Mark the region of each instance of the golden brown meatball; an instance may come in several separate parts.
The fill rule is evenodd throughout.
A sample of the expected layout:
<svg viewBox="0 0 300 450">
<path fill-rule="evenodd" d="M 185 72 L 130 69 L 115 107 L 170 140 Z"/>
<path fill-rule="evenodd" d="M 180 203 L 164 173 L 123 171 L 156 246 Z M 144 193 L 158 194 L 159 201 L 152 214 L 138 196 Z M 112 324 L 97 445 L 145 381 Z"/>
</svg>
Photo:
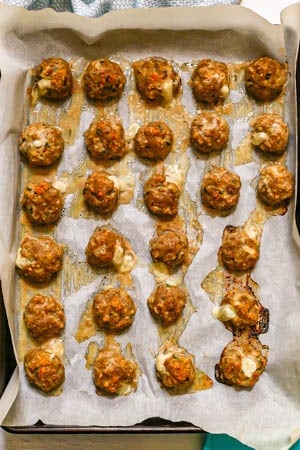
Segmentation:
<svg viewBox="0 0 300 450">
<path fill-rule="evenodd" d="M 192 73 L 191 82 L 192 91 L 197 101 L 212 104 L 220 104 L 226 99 L 229 93 L 229 73 L 227 65 L 225 63 L 209 59 L 205 59 L 200 61 Z"/>
<path fill-rule="evenodd" d="M 281 164 L 271 164 L 266 166 L 261 169 L 258 181 L 257 190 L 258 195 L 261 200 L 266 204 L 272 206 L 279 205 L 283 203 L 287 203 L 293 195 L 294 189 L 294 178 L 291 172 L 290 172 Z"/>
<path fill-rule="evenodd" d="M 165 159 L 171 150 L 173 145 L 174 136 L 172 131 L 165 122 L 159 121 L 150 122 L 140 128 L 136 134 L 134 140 L 134 150 L 137 155 L 142 158 L 152 161 L 157 161 Z"/>
<path fill-rule="evenodd" d="M 235 338 L 225 346 L 222 352 L 219 363 L 216 366 L 215 374 L 217 381 L 221 382 L 225 384 L 243 387 L 252 387 L 256 383 L 263 372 L 267 364 L 268 347 L 264 345 L 255 337 L 249 337 L 247 333 L 246 334 Z"/>
<path fill-rule="evenodd" d="M 93 302 L 93 310 L 95 321 L 100 328 L 105 328 L 114 331 L 121 331 L 128 327 L 132 324 L 136 311 L 136 306 L 130 295 L 122 288 L 107 288 L 95 296 Z"/>
<path fill-rule="evenodd" d="M 177 345 L 170 342 L 167 342 L 161 346 L 155 362 L 156 372 L 158 378 L 166 388 L 172 389 L 180 387 L 189 387 L 194 381 L 196 372 L 195 367 L 194 356 L 185 349 Z"/>
<path fill-rule="evenodd" d="M 243 227 L 237 227 L 228 225 L 224 228 L 222 239 L 222 245 L 220 248 L 220 256 L 223 263 L 229 269 L 237 271 L 249 270 L 254 267 L 259 257 L 259 239 L 256 237 L 250 237 L 249 235 Z"/>
<path fill-rule="evenodd" d="M 262 101 L 271 101 L 275 99 L 280 95 L 287 80 L 287 69 L 285 65 L 270 57 L 264 56 L 253 61 L 249 64 L 245 72 L 245 85 L 247 93 L 256 99 Z"/>
<path fill-rule="evenodd" d="M 103 348 L 99 352 L 94 364 L 94 382 L 98 390 L 100 390 L 110 394 L 121 395 L 125 395 L 131 392 L 136 384 L 137 372 L 137 365 L 132 361 L 125 359 L 119 351 L 118 353 L 115 349 Z"/>
<path fill-rule="evenodd" d="M 42 181 L 38 183 L 29 183 L 26 187 L 21 198 L 21 203 L 26 212 L 27 216 L 29 217 L 30 221 L 36 224 L 51 224 L 56 222 L 60 217 L 62 209 L 64 205 L 64 199 L 62 193 L 57 189 L 48 181 Z"/>
<path fill-rule="evenodd" d="M 161 321 L 164 326 L 167 326 L 177 321 L 177 320 L 181 315 L 186 303 L 187 296 L 185 291 L 178 287 L 165 284 L 158 286 L 148 299 L 148 306 L 153 316 Z"/>
<path fill-rule="evenodd" d="M 40 349 L 33 349 L 26 354 L 24 358 L 24 365 L 25 373 L 30 383 L 31 383 L 40 389 L 45 392 L 49 392 L 59 387 L 63 382 L 65 373 L 64 366 L 59 358 L 55 355 L 47 351 Z"/>
<path fill-rule="evenodd" d="M 102 172 L 95 172 L 88 176 L 84 186 L 83 193 L 84 200 L 98 213 L 103 214 L 111 213 L 117 208 L 119 196 L 119 189 L 115 185 L 114 181 L 109 176 Z"/>
<path fill-rule="evenodd" d="M 126 151 L 125 142 L 125 133 L 122 124 L 115 121 L 102 118 L 96 118 L 90 125 L 88 129 L 84 134 L 86 147 L 88 151 L 95 159 L 106 160 L 117 159 L 123 157 Z"/>
<path fill-rule="evenodd" d="M 174 217 L 178 212 L 178 206 L 180 191 L 176 184 L 166 181 L 166 177 L 162 174 L 154 174 L 145 182 L 144 189 L 144 201 L 150 212 L 158 216 L 167 217 Z"/>
<path fill-rule="evenodd" d="M 88 263 L 94 265 L 101 267 L 108 267 L 112 265 L 115 252 L 117 244 L 120 241 L 119 245 L 122 244 L 122 237 L 117 233 L 105 227 L 97 227 L 94 232 L 90 238 L 87 246 L 85 251 Z"/>
<path fill-rule="evenodd" d="M 225 119 L 217 113 L 211 112 L 203 112 L 194 117 L 191 125 L 190 136 L 191 144 L 194 149 L 201 154 L 205 154 L 213 152 L 218 152 L 224 149 L 227 145 L 229 134 L 229 128 Z"/>
<path fill-rule="evenodd" d="M 184 261 L 187 255 L 188 251 L 188 240 L 185 233 L 179 231 L 169 230 L 165 230 L 159 235 L 151 239 L 150 244 L 150 250 L 153 260 L 158 262 L 162 262 L 168 265 L 172 266 L 176 266 L 181 265 Z"/>
<path fill-rule="evenodd" d="M 40 283 L 49 281 L 53 275 L 62 269 L 63 250 L 63 246 L 58 244 L 55 240 L 48 236 L 32 237 L 34 236 L 26 236 L 22 241 L 17 254 L 16 265 L 23 277 L 34 282 L 40 282 Z"/>
<path fill-rule="evenodd" d="M 142 97 L 145 101 L 154 105 L 160 105 L 169 104 L 178 93 L 181 85 L 181 79 L 172 66 L 166 59 L 159 57 L 152 57 L 140 60 L 133 63 L 133 69 L 137 88 Z"/>
<path fill-rule="evenodd" d="M 230 210 L 237 205 L 239 199 L 241 184 L 240 177 L 236 174 L 227 170 L 223 167 L 214 167 L 204 175 L 201 186 L 201 197 L 204 207 L 222 212 Z"/>
<path fill-rule="evenodd" d="M 73 83 L 73 79 L 70 64 L 61 58 L 49 58 L 42 61 L 34 70 L 34 85 L 37 89 L 39 97 L 54 100 L 63 100 L 71 94 Z"/>
<path fill-rule="evenodd" d="M 83 87 L 88 97 L 98 100 L 104 101 L 113 99 L 117 99 L 122 95 L 126 81 L 125 76 L 119 64 L 103 57 L 102 59 L 92 60 L 88 65 L 83 76 Z"/>
<path fill-rule="evenodd" d="M 43 340 L 54 337 L 60 334 L 65 325 L 65 314 L 62 305 L 53 297 L 49 297 L 38 294 L 31 298 L 26 307 L 24 313 L 24 322 L 28 330 L 33 337 L 38 340 Z"/>
<path fill-rule="evenodd" d="M 34 123 L 27 126 L 23 131 L 19 139 L 19 150 L 21 154 L 30 165 L 36 167 L 46 167 L 51 165 L 61 157 L 64 149 L 64 142 L 61 131 L 56 127 L 40 123 Z"/>
<path fill-rule="evenodd" d="M 258 116 L 253 120 L 251 124 L 252 128 L 251 139 L 251 143 L 258 149 L 263 152 L 266 152 L 274 154 L 279 154 L 283 153 L 286 149 L 288 144 L 289 134 L 289 129 L 287 123 L 285 123 L 279 115 L 275 113 L 266 113 Z"/>
</svg>

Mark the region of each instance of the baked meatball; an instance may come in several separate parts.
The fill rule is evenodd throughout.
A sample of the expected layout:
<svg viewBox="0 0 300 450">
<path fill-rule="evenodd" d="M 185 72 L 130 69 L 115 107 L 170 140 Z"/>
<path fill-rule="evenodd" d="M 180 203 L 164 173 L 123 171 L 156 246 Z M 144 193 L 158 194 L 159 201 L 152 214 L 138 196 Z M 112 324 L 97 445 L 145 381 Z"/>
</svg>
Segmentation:
<svg viewBox="0 0 300 450">
<path fill-rule="evenodd" d="M 73 79 L 71 69 L 69 63 L 61 58 L 49 58 L 42 61 L 34 70 L 34 85 L 38 92 L 38 96 L 48 99 L 55 100 L 63 100 L 71 94 L 73 83 Z"/>
<path fill-rule="evenodd" d="M 227 145 L 229 134 L 229 128 L 225 119 L 217 113 L 211 112 L 203 112 L 194 117 L 192 122 L 190 132 L 190 139 L 192 147 L 200 154 L 207 154 L 213 152 L 218 152 L 224 149 Z"/>
<path fill-rule="evenodd" d="M 63 246 L 58 244 L 55 240 L 48 236 L 32 237 L 34 236 L 26 236 L 22 241 L 18 250 L 16 262 L 16 265 L 23 277 L 31 281 L 40 283 L 49 281 L 54 274 L 61 270 L 63 257 Z"/>
<path fill-rule="evenodd" d="M 194 356 L 185 349 L 171 342 L 167 342 L 161 346 L 155 362 L 156 372 L 158 378 L 166 388 L 171 389 L 178 388 L 187 388 L 192 384 L 195 378 L 196 371 L 195 367 Z"/>
<path fill-rule="evenodd" d="M 150 250 L 153 260 L 158 262 L 162 262 L 173 267 L 180 265 L 184 262 L 188 252 L 188 240 L 184 232 L 179 231 L 169 230 L 165 230 L 159 235 L 151 239 L 150 244 Z"/>
<path fill-rule="evenodd" d="M 201 186 L 201 197 L 204 207 L 222 212 L 228 211 L 237 205 L 239 199 L 241 184 L 240 177 L 236 174 L 227 170 L 223 167 L 214 167 L 204 175 Z"/>
<path fill-rule="evenodd" d="M 119 190 L 112 179 L 108 175 L 103 172 L 96 172 L 89 175 L 85 183 L 83 191 L 83 195 L 84 199 L 91 208 L 98 213 L 103 214 L 111 213 L 117 208 L 119 196 Z"/>
<path fill-rule="evenodd" d="M 263 152 L 266 152 L 274 154 L 282 154 L 286 149 L 288 144 L 289 134 L 289 129 L 287 123 L 285 123 L 279 115 L 275 113 L 265 113 L 258 116 L 253 120 L 251 124 L 252 128 L 251 139 L 251 143 L 258 149 Z"/>
<path fill-rule="evenodd" d="M 223 264 L 228 268 L 235 271 L 251 270 L 254 267 L 259 257 L 259 239 L 256 237 L 251 237 L 243 227 L 237 227 L 229 225 L 224 228 L 222 239 L 222 245 L 220 248 L 220 254 Z"/>
<path fill-rule="evenodd" d="M 63 383 L 65 375 L 64 366 L 60 359 L 54 354 L 42 349 L 33 349 L 26 354 L 24 358 L 24 365 L 25 373 L 30 383 L 31 383 L 40 389 L 45 392 L 50 392 L 57 388 Z"/>
<path fill-rule="evenodd" d="M 164 284 L 158 286 L 148 299 L 148 306 L 152 314 L 155 318 L 160 320 L 165 327 L 177 321 L 180 316 L 181 316 L 186 303 L 187 296 L 185 291 L 178 287 Z"/>
<path fill-rule="evenodd" d="M 247 93 L 257 100 L 264 101 L 271 101 L 275 99 L 280 95 L 287 80 L 287 69 L 285 65 L 270 57 L 264 56 L 253 61 L 249 64 L 245 72 L 245 85 Z"/>
<path fill-rule="evenodd" d="M 144 201 L 150 212 L 158 216 L 169 218 L 176 216 L 178 212 L 178 206 L 180 191 L 176 184 L 167 181 L 165 176 L 162 174 L 154 174 L 145 182 L 144 189 Z"/>
<path fill-rule="evenodd" d="M 261 200 L 266 204 L 272 206 L 280 205 L 280 204 L 288 202 L 292 196 L 294 191 L 294 178 L 291 172 L 290 172 L 281 164 L 271 164 L 266 166 L 261 169 L 258 181 L 257 190 L 258 195 Z"/>
<path fill-rule="evenodd" d="M 226 345 L 222 352 L 219 363 L 216 365 L 215 374 L 217 381 L 221 382 L 225 384 L 243 387 L 252 387 L 256 383 L 263 372 L 267 364 L 268 347 L 264 345 L 255 337 L 250 337 L 247 333 L 235 338 Z"/>
<path fill-rule="evenodd" d="M 197 65 L 192 74 L 191 81 L 191 87 L 194 95 L 197 101 L 216 105 L 222 103 L 227 97 L 229 93 L 229 73 L 227 65 L 225 63 L 208 59 L 202 59 Z"/>
<path fill-rule="evenodd" d="M 29 217 L 30 221 L 36 224 L 51 224 L 56 222 L 60 217 L 62 209 L 64 205 L 64 199 L 62 193 L 57 189 L 48 181 L 42 181 L 38 183 L 29 183 L 26 187 L 21 198 L 21 203 L 26 212 L 27 216 Z"/>
<path fill-rule="evenodd" d="M 18 147 L 21 154 L 31 167 L 46 167 L 51 165 L 61 157 L 64 149 L 64 142 L 61 131 L 58 128 L 38 122 L 28 125 L 23 131 L 19 139 Z"/>
<path fill-rule="evenodd" d="M 106 348 L 100 349 L 100 350 L 94 363 L 94 381 L 96 388 L 109 394 L 121 395 L 125 395 L 130 393 L 136 385 L 137 371 L 137 365 L 132 361 L 125 359 L 120 352 L 118 352 L 114 349 Z"/>
<path fill-rule="evenodd" d="M 141 158 L 146 159 L 150 161 L 157 161 L 165 159 L 171 150 L 173 145 L 174 136 L 172 131 L 165 122 L 161 121 L 157 121 L 153 122 L 150 122 L 140 128 L 136 134 L 134 140 L 134 150 L 137 155 Z"/>
<path fill-rule="evenodd" d="M 136 306 L 133 300 L 124 288 L 108 288 L 95 295 L 93 302 L 93 312 L 96 323 L 101 328 L 105 328 L 112 331 L 121 331 L 127 328 L 132 324 L 136 311 Z"/>
<path fill-rule="evenodd" d="M 104 160 L 118 159 L 124 156 L 126 151 L 125 142 L 125 133 L 122 124 L 115 121 L 102 118 L 96 118 L 90 125 L 88 129 L 84 134 L 86 147 L 88 151 L 95 159 Z"/>
<path fill-rule="evenodd" d="M 87 96 L 93 99 L 104 101 L 120 98 L 123 92 L 126 81 L 125 76 L 119 64 L 106 58 L 92 60 L 88 65 L 83 76 L 83 88 Z"/>
<path fill-rule="evenodd" d="M 85 251 L 88 263 L 94 265 L 101 267 L 107 267 L 112 266 L 117 244 L 122 246 L 122 242 L 123 238 L 117 233 L 105 227 L 97 227 L 94 232 L 90 238 L 87 246 Z"/>
<path fill-rule="evenodd" d="M 37 294 L 31 298 L 26 307 L 24 313 L 24 322 L 32 337 L 38 340 L 45 340 L 59 335 L 64 328 L 65 324 L 65 316 L 63 308 L 60 302 L 58 302 L 55 298 Z"/>
<path fill-rule="evenodd" d="M 151 57 L 149 58 L 140 60 L 133 63 L 133 69 L 135 78 L 136 86 L 142 98 L 148 103 L 155 105 L 162 105 L 171 103 L 172 99 L 178 94 L 181 84 L 181 79 L 170 63 L 170 62 L 163 58 L 159 57 Z"/>
</svg>

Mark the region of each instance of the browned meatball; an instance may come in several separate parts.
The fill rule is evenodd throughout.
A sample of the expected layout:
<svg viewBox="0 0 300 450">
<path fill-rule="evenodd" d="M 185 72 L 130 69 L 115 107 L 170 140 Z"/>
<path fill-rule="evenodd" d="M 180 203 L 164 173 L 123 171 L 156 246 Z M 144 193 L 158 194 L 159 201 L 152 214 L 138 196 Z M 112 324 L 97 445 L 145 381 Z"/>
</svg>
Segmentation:
<svg viewBox="0 0 300 450">
<path fill-rule="evenodd" d="M 92 60 L 88 65 L 83 76 L 83 87 L 88 97 L 103 101 L 114 99 L 118 99 L 122 94 L 126 81 L 125 76 L 119 64 L 103 57 L 102 59 Z"/>
<path fill-rule="evenodd" d="M 165 284 L 163 285 L 159 285 L 155 290 L 150 296 L 148 300 L 148 306 L 153 316 L 161 321 L 163 325 L 167 326 L 177 321 L 177 320 L 181 315 L 186 303 L 187 296 L 185 291 L 178 287 Z"/>
<path fill-rule="evenodd" d="M 245 72 L 245 85 L 247 93 L 256 99 L 262 101 L 271 101 L 275 99 L 280 95 L 287 80 L 287 69 L 285 65 L 270 57 L 264 56 L 253 61 L 249 64 Z"/>
<path fill-rule="evenodd" d="M 85 251 L 88 263 L 94 265 L 101 267 L 108 267 L 112 265 L 115 252 L 117 244 L 122 245 L 122 236 L 115 232 L 105 227 L 97 227 L 94 232 L 90 238 L 87 246 Z"/>
<path fill-rule="evenodd" d="M 227 145 L 229 134 L 229 128 L 225 119 L 217 113 L 211 112 L 202 112 L 194 118 L 191 125 L 190 136 L 191 144 L 194 149 L 201 154 L 205 154 L 213 152 L 218 152 L 224 149 Z"/>
<path fill-rule="evenodd" d="M 64 142 L 61 131 L 56 127 L 40 123 L 34 123 L 27 126 L 23 131 L 19 139 L 19 150 L 21 154 L 30 165 L 36 167 L 46 167 L 51 165 L 61 157 L 64 149 Z"/>
<path fill-rule="evenodd" d="M 229 93 L 229 73 L 227 65 L 225 63 L 209 59 L 205 59 L 200 61 L 192 73 L 191 82 L 192 91 L 197 101 L 212 104 L 220 104 L 226 99 Z"/>
<path fill-rule="evenodd" d="M 261 169 L 258 181 L 257 190 L 258 196 L 265 204 L 273 206 L 279 205 L 283 203 L 287 203 L 293 195 L 294 189 L 294 178 L 291 172 L 290 172 L 281 164 L 271 164 L 266 166 Z"/>
<path fill-rule="evenodd" d="M 132 361 L 125 359 L 120 352 L 116 352 L 115 349 L 103 348 L 99 352 L 94 364 L 94 382 L 97 388 L 100 390 L 110 394 L 125 395 L 131 392 L 136 385 L 137 371 L 137 365 Z"/>
<path fill-rule="evenodd" d="M 170 63 L 170 62 L 163 58 L 159 57 L 151 57 L 149 58 L 140 60 L 133 63 L 133 69 L 137 88 L 142 97 L 145 101 L 154 105 L 160 105 L 169 104 L 178 93 L 181 85 L 181 79 Z"/>
<path fill-rule="evenodd" d="M 88 129 L 84 134 L 85 140 L 85 144 L 89 153 L 96 159 L 105 160 L 117 159 L 123 157 L 126 151 L 125 142 L 125 133 L 122 124 L 115 121 L 102 118 L 96 118 L 90 125 Z"/>
<path fill-rule="evenodd" d="M 62 209 L 64 205 L 64 199 L 62 193 L 57 189 L 48 181 L 42 181 L 38 183 L 29 183 L 25 189 L 21 198 L 21 203 L 26 212 L 27 216 L 29 217 L 30 221 L 36 224 L 51 224 L 56 222 L 60 217 Z"/>
<path fill-rule="evenodd" d="M 178 212 L 178 204 L 180 193 L 180 191 L 176 184 L 166 181 L 166 177 L 162 174 L 154 174 L 147 180 L 144 186 L 144 201 L 150 212 L 158 216 L 167 217 L 174 217 Z"/>
<path fill-rule="evenodd" d="M 65 314 L 62 305 L 53 297 L 49 297 L 38 294 L 31 298 L 26 307 L 24 313 L 24 322 L 31 335 L 38 340 L 43 340 L 54 337 L 60 334 L 65 325 Z"/>
<path fill-rule="evenodd" d="M 214 210 L 222 212 L 230 210 L 237 205 L 239 199 L 241 184 L 240 177 L 236 174 L 227 170 L 223 167 L 214 167 L 204 175 L 201 186 L 201 196 L 204 207 L 213 209 Z"/>
<path fill-rule="evenodd" d="M 25 373 L 30 383 L 31 383 L 40 389 L 45 392 L 49 392 L 59 387 L 63 382 L 65 373 L 63 364 L 57 356 L 45 350 L 39 349 L 33 349 L 26 354 L 24 358 L 24 365 Z"/>
<path fill-rule="evenodd" d="M 150 122 L 140 128 L 136 134 L 134 140 L 134 147 L 135 153 L 140 157 L 152 161 L 157 161 L 165 159 L 171 150 L 173 145 L 174 136 L 172 131 L 165 122 L 159 121 L 154 122 Z"/>
<path fill-rule="evenodd" d="M 220 248 L 220 254 L 223 264 L 228 268 L 236 271 L 249 270 L 254 267 L 259 257 L 259 239 L 256 237 L 250 237 L 249 235 L 243 227 L 237 227 L 228 225 L 224 228 L 222 239 L 222 245 Z"/>
<path fill-rule="evenodd" d="M 112 331 L 121 331 L 128 327 L 132 324 L 136 311 L 136 306 L 130 295 L 122 288 L 107 288 L 95 296 L 93 302 L 93 310 L 95 321 L 100 328 L 106 328 Z"/>
<path fill-rule="evenodd" d="M 166 388 L 172 389 L 180 387 L 186 387 L 186 388 L 192 384 L 195 378 L 196 369 L 195 368 L 194 356 L 185 349 L 177 345 L 170 342 L 167 342 L 161 346 L 155 362 L 156 372 L 158 378 Z"/>
<path fill-rule="evenodd" d="M 58 244 L 55 240 L 48 236 L 32 237 L 34 236 L 26 236 L 22 241 L 19 248 L 16 261 L 16 265 L 23 277 L 35 282 L 48 282 L 54 274 L 61 270 L 62 266 L 63 252 L 63 246 Z"/>
<path fill-rule="evenodd" d="M 49 58 L 42 61 L 34 70 L 34 85 L 37 89 L 39 96 L 47 99 L 56 100 L 60 100 L 64 99 L 70 95 L 72 90 L 73 80 L 71 69 L 69 63 L 61 58 Z"/>
<path fill-rule="evenodd" d="M 153 260 L 159 262 L 163 262 L 168 265 L 172 266 L 176 266 L 181 265 L 184 261 L 187 255 L 188 251 L 188 240 L 186 236 L 183 232 L 171 230 L 165 230 L 159 235 L 151 239 L 150 244 L 150 250 Z"/>
<path fill-rule="evenodd" d="M 216 366 L 216 371 L 215 373 L 217 381 L 230 385 L 245 387 L 252 387 L 256 383 L 263 372 L 267 364 L 268 347 L 264 345 L 255 337 L 250 337 L 247 333 L 235 338 L 227 344 L 222 353 L 219 362 Z"/>
<path fill-rule="evenodd" d="M 253 120 L 251 124 L 252 128 L 251 139 L 251 143 L 258 149 L 263 152 L 266 152 L 274 154 L 279 154 L 283 153 L 286 149 L 288 144 L 289 134 L 289 129 L 287 123 L 285 123 L 279 115 L 275 113 L 266 113 L 258 116 Z"/>
<path fill-rule="evenodd" d="M 102 172 L 95 172 L 90 175 L 87 179 L 84 186 L 83 192 L 83 196 L 86 202 L 97 212 L 101 214 L 105 214 L 113 212 L 117 208 L 119 196 L 119 189 L 116 187 L 114 182 L 109 176 Z"/>
</svg>

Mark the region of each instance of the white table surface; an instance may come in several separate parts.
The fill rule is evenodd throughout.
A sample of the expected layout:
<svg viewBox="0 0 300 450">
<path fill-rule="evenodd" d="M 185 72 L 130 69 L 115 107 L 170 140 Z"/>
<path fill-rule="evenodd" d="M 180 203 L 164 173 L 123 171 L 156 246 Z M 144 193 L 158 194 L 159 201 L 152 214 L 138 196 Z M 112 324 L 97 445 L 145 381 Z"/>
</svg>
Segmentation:
<svg viewBox="0 0 300 450">
<path fill-rule="evenodd" d="M 190 433 L 186 434 L 134 435 L 54 435 L 50 436 L 40 435 L 16 435 L 3 431 L 0 427 L 0 450 L 52 450 L 57 448 L 60 450 L 79 450 L 83 449 L 92 450 L 193 450 L 201 450 L 204 436 L 201 434 L 194 434 Z M 272 23 L 280 23 L 280 11 L 285 7 L 298 1 L 294 0 L 242 0 L 241 5 L 251 9 L 265 18 Z"/>
</svg>

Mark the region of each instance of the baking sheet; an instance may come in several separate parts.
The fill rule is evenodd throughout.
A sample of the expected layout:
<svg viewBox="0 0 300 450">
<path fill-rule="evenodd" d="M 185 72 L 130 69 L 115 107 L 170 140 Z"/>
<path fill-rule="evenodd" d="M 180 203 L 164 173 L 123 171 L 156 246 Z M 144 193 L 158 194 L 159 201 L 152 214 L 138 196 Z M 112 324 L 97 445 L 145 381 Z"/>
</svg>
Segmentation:
<svg viewBox="0 0 300 450">
<path fill-rule="evenodd" d="M 212 389 L 189 395 L 172 397 L 159 387 L 154 374 L 154 357 L 157 352 L 159 340 L 156 324 L 152 321 L 146 306 L 146 300 L 154 285 L 154 280 L 148 269 L 150 258 L 146 248 L 154 230 L 154 224 L 143 211 L 135 208 L 141 187 L 137 178 L 135 197 L 130 205 L 122 206 L 114 216 L 114 223 L 131 241 L 141 263 L 133 271 L 134 286 L 138 300 L 138 312 L 134 326 L 120 338 L 121 343 L 132 342 L 133 351 L 142 370 L 137 392 L 127 397 L 112 399 L 96 396 L 90 372 L 85 369 L 84 354 L 88 343 L 77 344 L 72 337 L 88 298 L 101 281 L 96 281 L 63 298 L 68 319 L 64 342 L 68 363 L 66 367 L 67 380 L 62 396 L 48 398 L 28 388 L 20 365 L 21 382 L 18 397 L 4 423 L 8 425 L 30 425 L 40 419 L 49 424 L 118 426 L 134 424 L 150 417 L 157 416 L 174 421 L 188 421 L 210 432 L 227 433 L 256 448 L 281 448 L 289 442 L 289 435 L 300 425 L 299 408 L 300 395 L 297 377 L 300 367 L 298 352 L 300 333 L 296 318 L 299 313 L 299 266 L 299 255 L 290 235 L 294 216 L 292 206 L 285 216 L 275 216 L 265 224 L 261 247 L 261 258 L 251 277 L 262 287 L 260 293 L 263 305 L 269 308 L 271 316 L 269 333 L 261 336 L 261 341 L 270 346 L 269 364 L 259 383 L 250 391 L 241 391 L 216 383 Z M 18 242 L 16 227 L 19 193 L 19 163 L 16 145 L 19 134 L 24 124 L 23 96 L 27 70 L 45 57 L 59 54 L 65 58 L 95 57 L 101 52 L 118 54 L 130 61 L 140 57 L 158 54 L 174 60 L 181 68 L 184 63 L 209 55 L 217 55 L 220 60 L 240 62 L 266 53 L 284 60 L 284 36 L 282 27 L 272 26 L 253 13 L 240 7 L 192 8 L 168 9 L 151 10 L 151 19 L 146 11 L 117 12 L 95 20 L 47 11 L 32 13 L 1 5 L 1 57 L 2 65 L 0 122 L 1 152 L 3 175 L 1 182 L 2 191 L 11 194 L 0 196 L 2 246 L 1 277 L 8 316 L 13 336 L 15 336 L 14 269 L 15 253 Z M 244 206 L 227 218 L 212 218 L 201 214 L 199 219 L 204 231 L 203 243 L 188 272 L 185 280 L 192 302 L 196 308 L 179 342 L 196 356 L 197 365 L 213 378 L 215 365 L 223 348 L 232 336 L 211 316 L 212 304 L 200 286 L 203 279 L 217 265 L 217 253 L 223 229 L 227 224 L 238 225 L 244 223 L 255 207 L 255 196 L 251 184 L 258 172 L 257 161 L 235 167 L 243 182 L 240 204 Z M 288 152 L 288 165 L 295 168 L 295 103 L 293 89 L 287 96 L 285 115 L 292 129 Z M 187 151 L 191 162 L 187 177 L 187 189 L 194 198 L 206 164 Z M 237 126 L 232 122 L 232 148 L 236 147 L 246 134 L 249 121 L 249 116 Z M 183 97 L 188 114 L 193 115 L 196 111 L 187 91 Z M 67 239 L 67 245 L 82 257 L 82 245 L 78 246 L 78 240 Z M 91 220 L 88 225 L 90 233 L 97 223 Z M 233 15 L 239 18 L 238 26 L 232 22 Z M 134 225 L 139 223 L 138 241 Z M 96 339 L 100 344 L 104 338 L 99 334 Z M 82 149 L 80 138 L 75 145 Z M 81 244 L 89 237 L 84 234 Z M 75 224 L 74 235 L 79 235 Z M 66 236 L 61 234 L 57 234 L 66 241 Z M 127 127 L 132 119 L 128 116 Z M 147 334 L 143 333 L 147 323 Z"/>
</svg>

